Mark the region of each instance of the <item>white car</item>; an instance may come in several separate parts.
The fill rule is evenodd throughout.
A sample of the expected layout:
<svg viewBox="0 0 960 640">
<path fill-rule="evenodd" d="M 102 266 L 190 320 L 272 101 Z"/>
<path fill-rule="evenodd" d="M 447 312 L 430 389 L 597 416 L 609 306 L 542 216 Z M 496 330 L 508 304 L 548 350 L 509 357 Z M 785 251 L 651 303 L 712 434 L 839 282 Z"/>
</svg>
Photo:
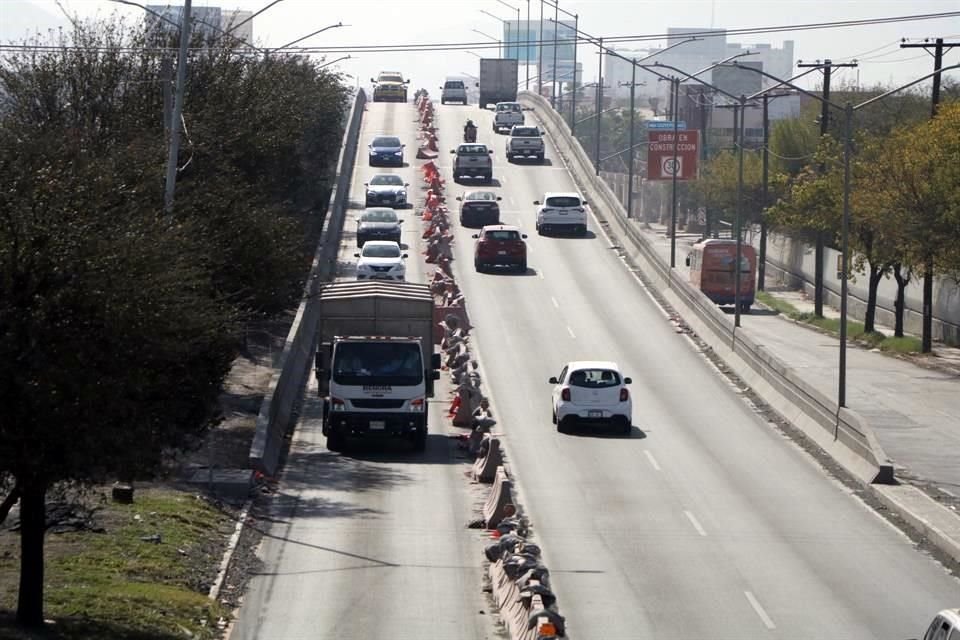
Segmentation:
<svg viewBox="0 0 960 640">
<path fill-rule="evenodd" d="M 587 215 L 585 207 L 587 203 L 580 194 L 573 192 L 546 192 L 543 201 L 533 201 L 538 206 L 535 225 L 538 234 L 543 235 L 549 232 L 564 231 L 583 235 L 587 234 Z"/>
<path fill-rule="evenodd" d="M 934 618 L 923 637 L 923 640 L 960 640 L 960 608 L 955 609 L 948 609 L 940 611 Z"/>
<path fill-rule="evenodd" d="M 356 268 L 356 276 L 358 280 L 373 279 L 395 280 L 400 281 L 405 280 L 405 265 L 403 261 L 407 258 L 407 254 L 401 252 L 400 245 L 393 241 L 367 241 L 363 244 L 362 251 L 353 255 L 358 258 Z"/>
<path fill-rule="evenodd" d="M 566 433 L 575 423 L 611 425 L 617 428 L 624 434 L 629 435 L 632 429 L 632 401 L 627 386 L 633 381 L 628 377 L 624 377 L 616 363 L 605 361 L 577 361 L 568 363 L 557 377 L 550 377 L 549 383 L 555 385 L 552 396 L 552 418 L 559 433 Z"/>
</svg>

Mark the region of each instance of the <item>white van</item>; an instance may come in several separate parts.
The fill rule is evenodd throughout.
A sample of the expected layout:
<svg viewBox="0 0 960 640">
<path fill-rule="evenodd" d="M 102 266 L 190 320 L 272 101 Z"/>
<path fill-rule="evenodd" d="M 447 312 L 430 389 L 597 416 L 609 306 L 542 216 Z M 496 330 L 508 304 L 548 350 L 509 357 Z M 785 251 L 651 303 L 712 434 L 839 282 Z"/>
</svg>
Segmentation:
<svg viewBox="0 0 960 640">
<path fill-rule="evenodd" d="M 467 91 L 464 81 L 461 79 L 450 78 L 445 81 L 444 85 L 441 89 L 441 104 L 445 104 L 449 102 L 457 102 L 467 105 Z"/>
<path fill-rule="evenodd" d="M 960 608 L 943 610 L 938 613 L 928 627 L 923 637 L 923 640 L 960 640 Z"/>
</svg>

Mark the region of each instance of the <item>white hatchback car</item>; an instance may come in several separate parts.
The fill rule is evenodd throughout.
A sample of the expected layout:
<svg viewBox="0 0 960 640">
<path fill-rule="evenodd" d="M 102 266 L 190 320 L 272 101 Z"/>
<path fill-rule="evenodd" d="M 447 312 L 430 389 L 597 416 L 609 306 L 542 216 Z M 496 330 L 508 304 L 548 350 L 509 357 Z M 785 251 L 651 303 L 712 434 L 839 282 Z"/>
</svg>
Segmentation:
<svg viewBox="0 0 960 640">
<path fill-rule="evenodd" d="M 371 279 L 397 280 L 401 281 L 405 280 L 405 265 L 403 261 L 408 257 L 406 253 L 402 253 L 399 244 L 394 241 L 366 241 L 360 252 L 353 255 L 358 258 L 356 268 L 356 276 L 358 280 Z"/>
<path fill-rule="evenodd" d="M 541 235 L 553 231 L 563 231 L 587 235 L 587 214 L 584 207 L 588 204 L 577 192 L 546 192 L 543 201 L 533 201 L 538 207 L 536 214 L 536 230 Z"/>
<path fill-rule="evenodd" d="M 557 377 L 551 377 L 548 382 L 555 385 L 552 396 L 552 417 L 558 432 L 565 433 L 576 423 L 613 425 L 625 434 L 630 434 L 632 427 L 632 401 L 627 386 L 633 381 L 628 377 L 624 377 L 616 363 L 603 361 L 576 361 L 568 363 Z"/>
<path fill-rule="evenodd" d="M 940 611 L 934 618 L 923 637 L 923 640 L 960 640 L 960 608 L 955 609 L 948 609 Z"/>
</svg>

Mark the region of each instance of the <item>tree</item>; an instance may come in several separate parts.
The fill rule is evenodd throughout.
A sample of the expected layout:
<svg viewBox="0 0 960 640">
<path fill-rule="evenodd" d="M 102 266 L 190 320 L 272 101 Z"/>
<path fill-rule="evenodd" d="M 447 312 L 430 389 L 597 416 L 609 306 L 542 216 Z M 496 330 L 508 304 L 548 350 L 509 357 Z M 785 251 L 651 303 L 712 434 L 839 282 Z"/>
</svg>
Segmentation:
<svg viewBox="0 0 960 640">
<path fill-rule="evenodd" d="M 713 209 L 718 209 L 726 213 L 725 218 L 732 221 L 737 205 L 737 188 L 739 177 L 739 163 L 738 154 L 732 151 L 722 151 L 711 158 L 704 167 L 700 177 L 692 186 L 692 191 L 705 203 Z M 756 218 L 763 208 L 762 195 L 762 167 L 759 155 L 751 152 L 744 152 L 744 172 L 742 198 L 743 222 L 745 223 Z"/>
</svg>

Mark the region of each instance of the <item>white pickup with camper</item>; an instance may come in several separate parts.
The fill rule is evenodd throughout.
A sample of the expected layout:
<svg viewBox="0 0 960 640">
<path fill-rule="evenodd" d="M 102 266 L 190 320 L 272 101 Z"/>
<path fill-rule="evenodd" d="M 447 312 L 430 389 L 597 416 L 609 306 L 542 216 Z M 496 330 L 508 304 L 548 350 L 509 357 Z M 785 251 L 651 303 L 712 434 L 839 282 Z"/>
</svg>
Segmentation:
<svg viewBox="0 0 960 640">
<path fill-rule="evenodd" d="M 434 381 L 439 378 L 440 354 L 434 352 L 434 301 L 428 285 L 399 282 L 338 282 L 322 286 L 319 293 L 319 343 L 315 363 L 318 393 L 323 399 L 323 431 L 330 451 L 343 451 L 350 438 L 400 438 L 409 440 L 417 452 L 425 449 L 428 430 L 428 399 L 433 396 Z"/>
</svg>

